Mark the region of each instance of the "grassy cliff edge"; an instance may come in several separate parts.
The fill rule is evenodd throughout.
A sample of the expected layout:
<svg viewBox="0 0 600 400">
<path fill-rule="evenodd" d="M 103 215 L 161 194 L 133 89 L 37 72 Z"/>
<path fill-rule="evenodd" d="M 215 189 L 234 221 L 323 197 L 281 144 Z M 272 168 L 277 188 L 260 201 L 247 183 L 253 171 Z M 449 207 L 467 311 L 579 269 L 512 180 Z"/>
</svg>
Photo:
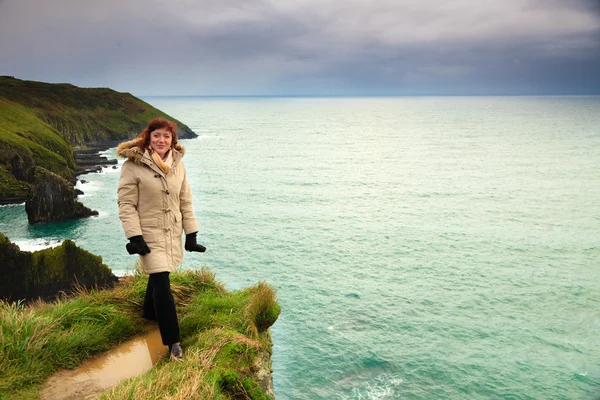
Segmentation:
<svg viewBox="0 0 600 400">
<path fill-rule="evenodd" d="M 276 320 L 280 311 L 273 289 L 264 283 L 236 292 L 227 292 L 210 271 L 203 269 L 199 271 L 182 271 L 171 274 L 172 289 L 177 302 L 185 357 L 181 364 L 164 359 L 145 375 L 130 379 L 103 393 L 102 399 L 138 399 L 159 398 L 190 399 L 272 399 L 270 355 L 272 344 L 269 328 Z M 46 379 L 60 369 L 76 367 L 89 358 L 135 335 L 148 330 L 151 325 L 140 318 L 147 277 L 137 273 L 111 290 L 93 291 L 81 290 L 77 295 L 51 303 L 39 302 L 28 306 L 0 302 L 0 370 L 4 372 L 0 377 L 0 399 L 34 399 L 39 397 L 39 389 Z M 269 377 L 265 385 L 265 373 Z"/>
</svg>

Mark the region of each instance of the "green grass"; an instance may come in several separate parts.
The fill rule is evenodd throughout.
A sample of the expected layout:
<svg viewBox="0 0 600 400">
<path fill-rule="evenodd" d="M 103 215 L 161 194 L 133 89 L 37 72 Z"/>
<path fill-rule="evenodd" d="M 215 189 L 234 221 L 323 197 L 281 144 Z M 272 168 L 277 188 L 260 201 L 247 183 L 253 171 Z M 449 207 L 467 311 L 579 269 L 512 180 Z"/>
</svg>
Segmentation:
<svg viewBox="0 0 600 400">
<path fill-rule="evenodd" d="M 200 271 L 178 272 L 171 274 L 171 286 L 178 306 L 185 358 L 180 364 L 163 359 L 147 374 L 128 380 L 104 393 L 103 399 L 136 399 L 159 398 L 188 399 L 265 399 L 265 395 L 254 379 L 260 360 L 271 352 L 271 339 L 267 329 L 258 329 L 247 311 L 259 292 L 274 300 L 274 291 L 264 283 L 239 292 L 228 292 L 215 279 L 213 274 L 204 269 Z M 140 316 L 147 279 L 145 275 L 137 274 L 122 281 L 115 289 L 100 291 L 81 290 L 75 296 L 60 299 L 57 303 L 37 303 L 29 305 L 0 303 L 0 390 L 0 399 L 33 399 L 39 396 L 39 389 L 48 377 L 62 368 L 73 368 L 95 355 L 149 328 Z M 279 307 L 275 301 L 269 305 L 277 310 L 263 310 L 266 315 L 279 314 Z"/>
<path fill-rule="evenodd" d="M 26 174 L 30 167 L 36 165 L 43 167 L 67 179 L 74 177 L 73 171 L 75 164 L 72 147 L 57 130 L 37 118 L 32 111 L 21 105 L 0 98 L 0 165 L 7 171 L 16 172 L 16 178 L 20 180 L 26 180 Z"/>
<path fill-rule="evenodd" d="M 158 109 L 128 93 L 121 93 L 108 88 L 80 88 L 70 84 L 54 84 L 32 81 L 27 81 L 1 76 L 0 81 L 0 96 L 33 110 L 36 116 L 56 129 L 75 146 L 84 147 L 88 144 L 96 143 L 108 140 L 122 140 L 127 139 L 141 132 L 147 125 L 149 121 L 156 117 L 164 117 L 177 123 L 180 137 L 195 137 L 194 133 L 186 125 Z"/>
<path fill-rule="evenodd" d="M 4 165 L 0 165 L 0 199 L 7 199 L 16 198 L 22 201 L 27 197 L 28 191 L 28 184 L 24 182 L 17 180 L 7 167 Z"/>
</svg>

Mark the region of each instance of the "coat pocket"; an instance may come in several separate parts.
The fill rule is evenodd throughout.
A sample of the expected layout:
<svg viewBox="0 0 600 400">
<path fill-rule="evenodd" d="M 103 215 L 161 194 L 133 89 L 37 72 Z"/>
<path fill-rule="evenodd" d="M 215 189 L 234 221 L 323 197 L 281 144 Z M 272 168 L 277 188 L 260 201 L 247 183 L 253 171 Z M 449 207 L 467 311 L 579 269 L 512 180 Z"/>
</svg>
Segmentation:
<svg viewBox="0 0 600 400">
<path fill-rule="evenodd" d="M 173 213 L 173 220 L 174 218 L 173 227 L 173 231 L 175 235 L 180 237 L 183 233 L 182 216 L 181 212 L 177 211 Z"/>
<path fill-rule="evenodd" d="M 173 213 L 175 222 L 181 222 L 182 218 L 182 216 L 181 212 L 177 211 L 176 211 Z"/>
</svg>

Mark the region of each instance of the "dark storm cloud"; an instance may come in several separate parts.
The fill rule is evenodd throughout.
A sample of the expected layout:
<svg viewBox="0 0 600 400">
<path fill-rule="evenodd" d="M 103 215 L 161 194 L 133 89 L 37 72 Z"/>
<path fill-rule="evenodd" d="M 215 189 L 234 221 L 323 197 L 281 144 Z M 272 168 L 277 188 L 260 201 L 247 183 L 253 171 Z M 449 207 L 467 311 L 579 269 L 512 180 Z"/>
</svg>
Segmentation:
<svg viewBox="0 0 600 400">
<path fill-rule="evenodd" d="M 595 17 L 600 18 L 600 0 L 571 0 L 569 3 L 569 7 L 574 9 L 578 9 L 584 11 L 591 12 Z M 539 0 L 538 5 L 543 7 L 550 3 L 546 0 Z M 555 5 L 559 5 L 565 1 L 563 0 L 552 0 L 551 4 Z"/>
<path fill-rule="evenodd" d="M 487 4 L 474 0 L 440 1 L 436 4 L 405 0 L 352 1 L 332 0 L 324 3 L 317 0 L 306 0 L 286 2 L 229 0 L 221 2 L 174 0 L 170 1 L 110 1 L 101 2 L 66 0 L 43 2 L 32 0 L 0 0 L 0 73 L 30 79 L 71 82 L 83 86 L 107 86 L 140 94 L 312 94 L 531 93 L 599 93 L 598 72 L 600 68 L 600 20 L 595 1 L 516 0 Z"/>
</svg>

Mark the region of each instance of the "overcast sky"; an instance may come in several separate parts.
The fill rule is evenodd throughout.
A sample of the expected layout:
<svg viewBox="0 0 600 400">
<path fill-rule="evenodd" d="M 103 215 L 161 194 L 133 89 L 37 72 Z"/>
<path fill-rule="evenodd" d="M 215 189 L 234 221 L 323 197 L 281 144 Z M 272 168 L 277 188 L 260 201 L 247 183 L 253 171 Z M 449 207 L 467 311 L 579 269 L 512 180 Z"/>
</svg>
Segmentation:
<svg viewBox="0 0 600 400">
<path fill-rule="evenodd" d="M 381 95 L 432 94 L 600 94 L 600 0 L 249 0 L 0 0 L 0 75 L 51 82 L 67 82 L 86 87 L 107 87 L 140 95 Z"/>
</svg>

